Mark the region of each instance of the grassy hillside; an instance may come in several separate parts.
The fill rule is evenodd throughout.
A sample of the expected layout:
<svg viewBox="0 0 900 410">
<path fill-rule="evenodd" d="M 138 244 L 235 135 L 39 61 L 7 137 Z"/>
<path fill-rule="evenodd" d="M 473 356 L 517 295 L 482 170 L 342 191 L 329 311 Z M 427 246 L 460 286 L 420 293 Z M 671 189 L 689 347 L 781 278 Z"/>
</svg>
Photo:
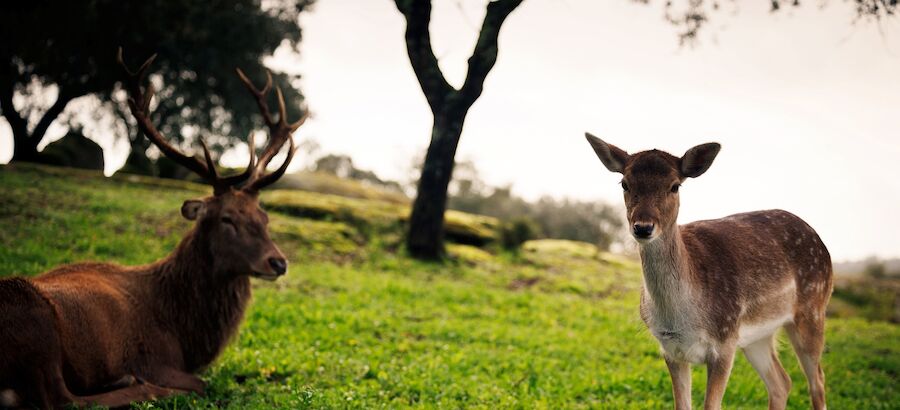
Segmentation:
<svg viewBox="0 0 900 410">
<path fill-rule="evenodd" d="M 289 275 L 274 283 L 254 282 L 254 299 L 238 337 L 215 364 L 201 376 L 209 382 L 208 395 L 141 404 L 141 408 L 523 408 L 671 408 L 670 382 L 657 347 L 637 316 L 639 269 L 633 262 L 597 251 L 588 245 L 563 241 L 528 242 L 520 255 L 495 255 L 467 245 L 451 246 L 455 261 L 442 265 L 415 262 L 394 251 L 399 241 L 399 230 L 364 228 L 381 223 L 360 223 L 363 213 L 347 205 L 346 218 L 324 217 L 298 212 L 298 204 L 339 201 L 335 198 L 281 191 L 262 197 L 271 214 L 273 236 L 293 263 Z M 59 264 L 90 259 L 131 264 L 150 262 L 168 253 L 190 225 L 178 215 L 182 200 L 207 194 L 207 188 L 187 183 L 132 177 L 107 178 L 74 170 L 28 166 L 0 167 L 0 275 L 34 275 Z M 828 350 L 824 362 L 831 409 L 899 408 L 900 326 L 857 319 L 828 319 Z M 765 388 L 743 357 L 738 358 L 725 399 L 726 408 L 765 408 Z M 790 349 L 783 346 L 780 354 L 794 382 L 789 404 L 792 409 L 809 408 L 804 379 Z M 694 370 L 694 401 L 701 404 L 705 370 Z M 376 204 L 363 209 L 377 213 Z"/>
</svg>

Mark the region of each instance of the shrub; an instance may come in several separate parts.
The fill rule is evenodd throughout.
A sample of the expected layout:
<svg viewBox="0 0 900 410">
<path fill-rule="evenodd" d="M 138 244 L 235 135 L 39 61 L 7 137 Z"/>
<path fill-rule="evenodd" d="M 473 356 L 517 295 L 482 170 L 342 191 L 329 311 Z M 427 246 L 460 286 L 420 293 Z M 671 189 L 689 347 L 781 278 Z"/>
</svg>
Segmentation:
<svg viewBox="0 0 900 410">
<path fill-rule="evenodd" d="M 527 241 L 540 237 L 540 226 L 534 221 L 527 217 L 516 217 L 502 224 L 500 233 L 501 245 L 508 250 L 516 251 Z"/>
</svg>

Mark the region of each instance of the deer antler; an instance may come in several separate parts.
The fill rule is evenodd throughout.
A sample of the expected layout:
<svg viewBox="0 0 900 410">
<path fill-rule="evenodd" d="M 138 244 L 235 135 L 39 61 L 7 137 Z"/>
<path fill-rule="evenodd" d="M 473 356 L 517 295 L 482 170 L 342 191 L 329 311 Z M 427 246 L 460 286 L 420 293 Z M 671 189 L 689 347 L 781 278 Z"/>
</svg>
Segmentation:
<svg viewBox="0 0 900 410">
<path fill-rule="evenodd" d="M 187 156 L 168 143 L 162 134 L 153 124 L 149 117 L 149 108 L 151 100 L 155 93 L 153 86 L 149 83 L 143 90 L 141 85 L 144 81 L 146 71 L 157 55 L 153 55 L 142 64 L 137 71 L 130 70 L 124 62 L 122 48 L 119 47 L 117 57 L 117 61 L 127 74 L 127 87 L 129 92 L 128 105 L 143 134 L 169 158 L 201 176 L 213 186 L 215 196 L 228 191 L 234 186 L 248 180 L 256 171 L 254 166 L 255 156 L 254 143 L 252 133 L 249 140 L 250 161 L 245 171 L 241 174 L 220 178 L 217 173 L 209 151 L 205 144 L 200 141 L 204 154 L 206 164 L 192 156 Z"/>
<path fill-rule="evenodd" d="M 308 119 L 308 111 L 296 122 L 288 123 L 285 103 L 282 91 L 279 86 L 275 86 L 279 112 L 277 121 L 274 120 L 266 102 L 267 95 L 271 90 L 273 84 L 271 73 L 267 71 L 267 78 L 266 83 L 261 90 L 256 88 L 243 71 L 237 68 L 237 74 L 248 90 L 255 98 L 264 120 L 269 129 L 269 139 L 266 147 L 260 156 L 249 182 L 243 189 L 253 192 L 257 192 L 264 187 L 273 183 L 284 174 L 297 149 L 291 135 Z M 265 174 L 266 168 L 285 143 L 289 141 L 289 149 L 286 159 L 279 169 L 269 174 Z"/>
</svg>

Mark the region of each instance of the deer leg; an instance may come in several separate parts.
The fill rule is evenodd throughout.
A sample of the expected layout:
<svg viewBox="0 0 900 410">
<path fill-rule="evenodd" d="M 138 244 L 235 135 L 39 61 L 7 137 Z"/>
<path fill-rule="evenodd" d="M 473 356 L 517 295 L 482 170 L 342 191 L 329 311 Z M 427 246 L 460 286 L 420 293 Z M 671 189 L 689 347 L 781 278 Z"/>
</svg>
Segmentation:
<svg viewBox="0 0 900 410">
<path fill-rule="evenodd" d="M 95 395 L 85 396 L 75 396 L 71 402 L 78 406 L 103 406 L 113 408 L 129 406 L 132 403 L 137 402 L 152 401 L 175 395 L 188 393 L 181 390 L 166 388 L 147 383 L 142 384 L 137 384 L 108 392 Z"/>
<path fill-rule="evenodd" d="M 675 361 L 666 357 L 665 359 L 672 382 L 675 405 L 675 410 L 691 410 L 691 375 L 690 364 L 686 362 Z"/>
<path fill-rule="evenodd" d="M 63 380 L 60 369 L 51 363 L 30 368 L 22 369 L 21 378 L 16 384 L 8 398 L 14 399 L 11 407 L 33 408 L 48 409 L 61 407 L 68 403 L 71 395 Z"/>
<path fill-rule="evenodd" d="M 706 395 L 704 405 L 705 410 L 720 410 L 722 401 L 725 392 L 732 367 L 735 351 L 735 346 L 723 345 L 719 350 L 718 354 L 714 355 L 707 360 L 707 378 Z"/>
<path fill-rule="evenodd" d="M 824 326 L 817 324 L 825 322 L 808 319 L 798 315 L 793 324 L 786 325 L 785 329 L 788 334 L 808 382 L 809 391 L 813 410 L 822 410 L 826 409 L 825 394 L 824 373 L 820 365 L 821 356 L 824 346 Z"/>
<path fill-rule="evenodd" d="M 759 340 L 743 348 L 744 354 L 765 384 L 768 394 L 768 408 L 771 410 L 783 410 L 786 406 L 791 385 L 790 379 L 780 362 L 774 344 L 774 335 Z"/>
<path fill-rule="evenodd" d="M 96 395 L 78 396 L 70 392 L 66 384 L 59 366 L 56 366 L 52 369 L 35 371 L 41 375 L 37 380 L 43 380 L 36 387 L 40 391 L 35 391 L 32 396 L 37 403 L 31 403 L 41 408 L 61 408 L 69 404 L 73 404 L 80 407 L 99 405 L 113 408 L 129 406 L 131 402 L 149 401 L 169 396 L 187 393 L 186 391 L 175 389 L 169 389 L 146 383 L 141 383 L 133 377 L 125 376 L 115 384 L 128 384 L 127 386 L 114 390 Z"/>
<path fill-rule="evenodd" d="M 204 394 L 206 383 L 201 379 L 193 374 L 169 367 L 160 367 L 149 372 L 148 381 L 162 387 L 171 388 L 196 393 L 200 395 Z"/>
<path fill-rule="evenodd" d="M 139 383 L 138 379 L 132 375 L 126 375 L 114 382 L 104 386 L 104 390 L 116 390 L 134 385 Z"/>
</svg>

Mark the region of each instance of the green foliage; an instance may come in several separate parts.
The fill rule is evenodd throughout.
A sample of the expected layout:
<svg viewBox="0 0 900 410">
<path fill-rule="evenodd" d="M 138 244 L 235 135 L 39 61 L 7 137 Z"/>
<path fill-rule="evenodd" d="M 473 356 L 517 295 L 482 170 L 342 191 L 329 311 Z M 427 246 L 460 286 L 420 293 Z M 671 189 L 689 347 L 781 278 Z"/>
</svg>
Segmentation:
<svg viewBox="0 0 900 410">
<path fill-rule="evenodd" d="M 432 264 L 415 261 L 382 248 L 378 238 L 359 246 L 354 225 L 334 220 L 311 220 L 275 210 L 266 203 L 272 217 L 271 234 L 291 260 L 291 273 L 274 283 L 254 281 L 254 298 L 238 335 L 222 355 L 201 377 L 209 383 L 206 397 L 189 396 L 135 405 L 143 409 L 208 408 L 255 409 L 389 408 L 657 409 L 673 407 L 669 378 L 657 346 L 637 316 L 640 280 L 637 262 L 599 251 L 595 245 L 570 241 L 542 240 L 525 242 L 520 255 L 491 255 L 469 246 L 448 246 L 449 253 L 465 263 Z M 177 212 L 183 200 L 209 193 L 204 185 L 134 176 L 103 178 L 94 173 L 48 167 L 19 165 L 0 168 L 0 275 L 37 274 L 61 263 L 94 260 L 143 265 L 167 254 L 191 225 Z M 827 349 L 823 361 L 831 408 L 890 409 L 900 401 L 896 387 L 900 363 L 900 327 L 888 323 L 830 317 L 827 323 Z M 738 356 L 724 400 L 727 408 L 765 408 L 765 387 L 746 360 Z M 794 383 L 789 400 L 789 409 L 809 409 L 806 383 L 793 353 L 782 336 L 779 353 Z M 702 403 L 706 372 L 698 368 L 693 371 L 693 400 Z"/>
<path fill-rule="evenodd" d="M 256 105 L 234 73 L 235 66 L 242 68 L 250 77 L 261 85 L 266 77 L 260 61 L 283 43 L 296 48 L 302 35 L 297 23 L 299 13 L 310 4 L 311 0 L 267 0 L 265 10 L 260 0 L 220 0 L 201 2 L 156 0 L 138 1 L 99 0 L 81 1 L 1 2 L 0 9 L 5 21 L 0 27 L 0 92 L 18 92 L 30 100 L 40 101 L 41 87 L 58 86 L 60 102 L 91 94 L 106 102 L 114 101 L 115 85 L 124 75 L 115 61 L 117 47 L 124 47 L 126 63 L 135 66 L 154 53 L 159 55 L 150 72 L 160 74 L 161 80 L 154 117 L 161 131 L 172 138 L 181 138 L 181 126 L 190 125 L 202 136 L 214 135 L 219 138 L 206 141 L 215 149 L 246 138 L 250 130 L 263 126 Z M 274 83 L 283 89 L 290 118 L 299 118 L 302 96 L 291 84 L 298 76 L 273 72 Z M 46 108 L 31 102 L 19 114 L 26 119 Z M 120 98 L 117 104 L 110 105 L 122 118 L 130 116 Z"/>
<path fill-rule="evenodd" d="M 500 233 L 501 239 L 501 244 L 503 248 L 512 251 L 517 251 L 524 242 L 538 238 L 540 234 L 540 226 L 535 222 L 529 218 L 525 217 L 517 217 L 502 224 Z"/>
<path fill-rule="evenodd" d="M 875 262 L 870 264 L 866 266 L 863 273 L 864 275 L 874 279 L 884 279 L 887 275 L 886 267 L 884 263 Z"/>
<path fill-rule="evenodd" d="M 545 196 L 535 201 L 528 201 L 513 194 L 511 186 L 499 187 L 490 187 L 481 180 L 477 170 L 472 162 L 462 161 L 457 164 L 450 190 L 448 208 L 476 214 L 493 216 L 508 223 L 507 228 L 511 229 L 529 230 L 539 238 L 566 239 L 594 243 L 604 249 L 621 240 L 624 224 L 621 211 L 608 204 L 600 202 L 585 202 L 566 199 L 560 200 Z M 525 220 L 534 221 L 535 226 L 525 227 Z M 507 245 L 515 247 L 515 239 Z"/>
<path fill-rule="evenodd" d="M 900 279 L 896 278 L 863 276 L 859 278 L 840 278 L 835 281 L 832 302 L 829 306 L 829 314 L 838 317 L 863 317 L 870 320 L 888 321 L 894 323 L 900 323 Z"/>
</svg>

